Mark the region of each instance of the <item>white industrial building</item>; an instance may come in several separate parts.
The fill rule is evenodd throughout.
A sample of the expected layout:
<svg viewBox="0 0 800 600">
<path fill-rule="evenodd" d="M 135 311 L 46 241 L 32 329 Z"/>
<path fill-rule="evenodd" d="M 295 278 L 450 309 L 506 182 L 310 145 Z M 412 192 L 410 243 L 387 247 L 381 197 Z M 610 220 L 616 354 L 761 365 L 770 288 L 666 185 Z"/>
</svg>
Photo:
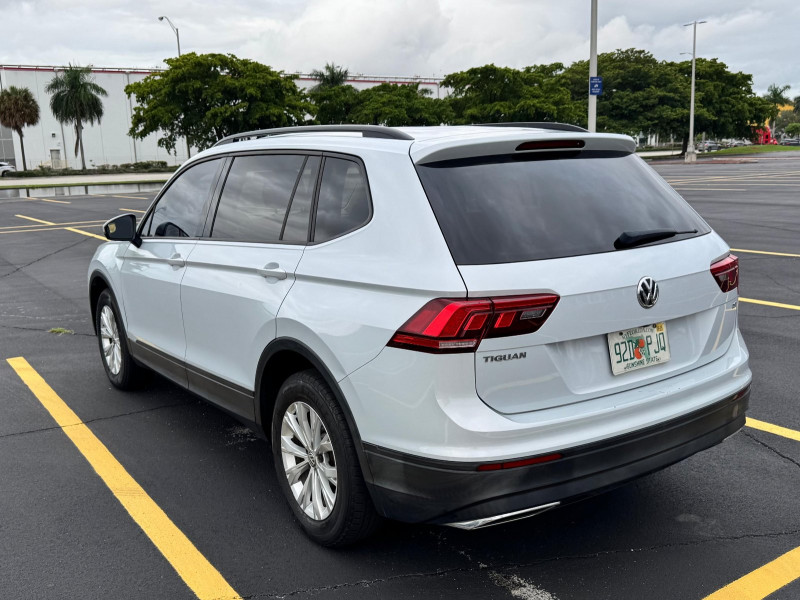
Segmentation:
<svg viewBox="0 0 800 600">
<path fill-rule="evenodd" d="M 158 70 L 116 68 L 92 68 L 95 82 L 108 92 L 108 96 L 103 98 L 104 116 L 100 125 L 86 126 L 83 133 L 87 168 L 106 164 L 113 165 L 143 161 L 162 160 L 172 165 L 182 163 L 187 157 L 186 143 L 177 143 L 177 155 L 171 154 L 157 145 L 157 135 L 153 134 L 142 140 L 135 140 L 128 135 L 135 101 L 123 92 L 128 83 L 139 81 Z M 80 158 L 74 155 L 75 134 L 73 126 L 59 124 L 49 109 L 50 97 L 44 89 L 61 67 L 51 66 L 0 65 L 0 90 L 13 86 L 30 88 L 40 106 L 40 124 L 23 129 L 27 165 L 29 170 L 41 165 L 56 168 L 80 168 Z M 370 76 L 356 75 L 347 81 L 359 90 L 383 83 L 409 84 L 418 83 L 420 87 L 430 89 L 434 97 L 440 96 L 440 80 L 435 78 Z M 18 135 L 0 126 L 0 159 L 22 169 L 22 157 Z M 300 88 L 312 87 L 316 82 L 310 75 L 298 73 L 296 82 Z"/>
</svg>

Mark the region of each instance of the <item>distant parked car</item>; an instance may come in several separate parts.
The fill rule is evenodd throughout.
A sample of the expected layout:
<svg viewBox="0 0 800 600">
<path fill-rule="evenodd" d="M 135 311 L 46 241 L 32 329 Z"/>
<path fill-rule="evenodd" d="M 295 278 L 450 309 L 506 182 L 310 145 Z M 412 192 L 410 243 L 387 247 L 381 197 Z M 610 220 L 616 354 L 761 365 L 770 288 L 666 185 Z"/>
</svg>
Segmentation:
<svg viewBox="0 0 800 600">
<path fill-rule="evenodd" d="M 784 139 L 781 143 L 781 145 L 790 146 L 800 146 L 800 139 Z"/>
<path fill-rule="evenodd" d="M 5 162 L 0 162 L 0 177 L 4 177 L 10 173 L 15 173 L 15 167 Z"/>
<path fill-rule="evenodd" d="M 719 150 L 721 146 L 718 142 L 712 141 L 708 141 L 700 143 L 699 148 L 700 152 L 706 152 Z"/>
</svg>

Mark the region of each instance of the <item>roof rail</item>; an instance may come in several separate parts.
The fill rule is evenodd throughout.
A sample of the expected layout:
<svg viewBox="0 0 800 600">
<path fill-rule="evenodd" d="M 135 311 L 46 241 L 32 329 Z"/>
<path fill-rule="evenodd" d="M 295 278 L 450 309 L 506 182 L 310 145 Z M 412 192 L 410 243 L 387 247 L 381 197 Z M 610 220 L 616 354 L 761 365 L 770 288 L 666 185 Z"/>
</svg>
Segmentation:
<svg viewBox="0 0 800 600">
<path fill-rule="evenodd" d="M 414 138 L 406 133 L 390 127 L 371 125 L 312 125 L 308 126 L 297 126 L 255 130 L 228 136 L 216 142 L 214 146 L 226 144 L 248 139 L 255 139 L 265 137 L 303 133 L 353 132 L 362 133 L 363 137 L 403 140 L 413 140 Z"/>
<path fill-rule="evenodd" d="M 545 129 L 562 131 L 579 132 L 588 133 L 588 130 L 578 126 L 569 124 L 554 122 L 503 122 L 501 123 L 490 123 L 474 124 L 477 126 L 502 127 L 510 127 L 533 128 Z"/>
</svg>

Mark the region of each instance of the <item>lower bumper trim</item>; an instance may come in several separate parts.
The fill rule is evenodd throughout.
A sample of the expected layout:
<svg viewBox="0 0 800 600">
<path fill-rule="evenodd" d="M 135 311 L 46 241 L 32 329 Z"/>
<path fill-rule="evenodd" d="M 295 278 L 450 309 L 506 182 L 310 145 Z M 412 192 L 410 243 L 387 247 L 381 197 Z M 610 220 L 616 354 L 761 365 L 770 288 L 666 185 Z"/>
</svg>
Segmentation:
<svg viewBox="0 0 800 600">
<path fill-rule="evenodd" d="M 561 503 L 558 501 L 551 503 L 485 518 L 451 523 L 446 523 L 445 525 L 456 528 L 466 530 L 473 530 L 501 524 L 519 520 L 534 516 L 555 507 L 559 506 Z"/>
</svg>

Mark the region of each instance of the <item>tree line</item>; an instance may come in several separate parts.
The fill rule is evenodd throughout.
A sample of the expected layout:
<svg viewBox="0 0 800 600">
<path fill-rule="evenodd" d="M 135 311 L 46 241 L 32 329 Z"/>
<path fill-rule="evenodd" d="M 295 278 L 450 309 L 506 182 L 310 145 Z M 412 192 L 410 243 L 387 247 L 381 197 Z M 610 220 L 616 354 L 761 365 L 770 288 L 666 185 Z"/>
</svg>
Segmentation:
<svg viewBox="0 0 800 600">
<path fill-rule="evenodd" d="M 490 64 L 449 74 L 440 83 L 447 93 L 439 99 L 417 84 L 381 84 L 361 91 L 348 84 L 348 70 L 332 63 L 311 73 L 318 83 L 307 91 L 297 87 L 294 77 L 255 61 L 228 54 L 188 54 L 164 60 L 169 68 L 126 86 L 125 93 L 136 100 L 129 135 L 141 139 L 155 132 L 160 146 L 174 152 L 178 138 L 187 138 L 193 147 L 205 149 L 223 137 L 249 130 L 308 124 L 370 124 L 392 126 L 413 126 L 532 121 L 554 121 L 586 126 L 589 61 L 535 65 L 518 69 Z M 654 134 L 688 143 L 691 62 L 660 61 L 644 50 L 629 49 L 599 54 L 598 69 L 604 80 L 604 90 L 597 103 L 597 131 L 633 135 Z M 762 97 L 752 92 L 752 75 L 732 71 L 718 59 L 696 60 L 695 130 L 717 138 L 750 138 L 752 126 L 770 121 L 773 128 L 800 135 L 800 95 L 792 101 L 787 94 L 790 86 L 771 85 Z M 102 120 L 105 90 L 93 81 L 90 67 L 70 66 L 57 73 L 45 89 L 51 94 L 50 109 L 59 122 L 73 126 L 76 134 L 75 157 L 80 154 L 84 170 L 83 126 Z M 26 169 L 22 128 L 39 123 L 39 106 L 30 90 L 11 86 L 0 92 L 0 123 L 18 133 Z M 793 103 L 794 110 L 781 112 L 780 107 Z"/>
<path fill-rule="evenodd" d="M 189 54 L 166 60 L 169 69 L 126 87 L 126 92 L 137 99 L 129 135 L 140 138 L 158 131 L 161 146 L 173 150 L 178 137 L 188 137 L 193 145 L 204 149 L 223 137 L 243 131 L 306 124 L 365 124 L 407 126 L 533 121 L 554 121 L 586 126 L 589 61 L 535 65 L 518 69 L 491 64 L 449 74 L 440 83 L 447 93 L 439 99 L 417 84 L 381 84 L 361 91 L 347 83 L 348 70 L 331 63 L 311 74 L 319 83 L 306 92 L 295 85 L 293 78 L 258 62 L 222 54 Z M 691 62 L 660 61 L 644 50 L 629 49 L 601 54 L 598 58 L 598 72 L 604 77 L 604 90 L 597 107 L 597 131 L 630 134 L 654 134 L 688 143 Z M 761 98 L 752 89 L 752 75 L 733 71 L 716 58 L 696 60 L 695 130 L 716 138 L 750 138 L 752 126 L 775 120 L 782 105 L 791 101 L 785 96 L 789 86 L 774 86 Z"/>
</svg>

